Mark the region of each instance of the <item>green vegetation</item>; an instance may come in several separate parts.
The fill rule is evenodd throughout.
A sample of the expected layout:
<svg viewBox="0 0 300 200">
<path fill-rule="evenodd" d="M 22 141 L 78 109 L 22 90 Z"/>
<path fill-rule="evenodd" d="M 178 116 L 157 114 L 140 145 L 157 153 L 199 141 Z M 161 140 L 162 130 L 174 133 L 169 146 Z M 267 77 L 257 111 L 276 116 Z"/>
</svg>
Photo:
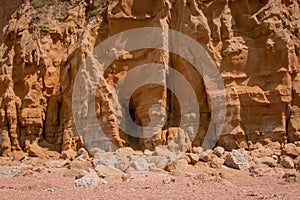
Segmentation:
<svg viewBox="0 0 300 200">
<path fill-rule="evenodd" d="M 42 25 L 39 26 L 39 27 L 41 31 L 45 31 L 45 32 L 49 31 L 49 27 Z"/>
<path fill-rule="evenodd" d="M 97 15 L 101 13 L 101 9 L 97 9 L 92 11 L 89 13 L 93 16 Z"/>
<path fill-rule="evenodd" d="M 47 1 L 48 0 L 33 0 L 32 2 L 32 6 L 36 8 L 40 8 L 46 5 Z"/>
</svg>

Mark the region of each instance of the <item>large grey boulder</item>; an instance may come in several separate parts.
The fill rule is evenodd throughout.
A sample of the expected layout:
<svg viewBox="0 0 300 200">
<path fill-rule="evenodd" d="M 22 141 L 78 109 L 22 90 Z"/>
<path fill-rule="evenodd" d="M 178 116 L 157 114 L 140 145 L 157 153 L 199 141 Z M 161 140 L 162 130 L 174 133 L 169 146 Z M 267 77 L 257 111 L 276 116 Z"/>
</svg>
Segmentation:
<svg viewBox="0 0 300 200">
<path fill-rule="evenodd" d="M 251 167 L 252 163 L 252 159 L 248 152 L 244 149 L 239 149 L 237 150 L 233 150 L 233 151 L 228 153 L 225 160 L 225 164 L 229 167 L 236 169 L 243 170 L 248 169 Z"/>
</svg>

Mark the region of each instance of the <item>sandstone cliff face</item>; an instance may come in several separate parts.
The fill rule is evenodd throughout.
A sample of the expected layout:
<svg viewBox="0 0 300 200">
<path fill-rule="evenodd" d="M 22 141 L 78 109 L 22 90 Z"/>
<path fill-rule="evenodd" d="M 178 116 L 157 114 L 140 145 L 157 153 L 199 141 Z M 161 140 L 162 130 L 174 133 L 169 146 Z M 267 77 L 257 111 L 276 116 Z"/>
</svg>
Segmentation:
<svg viewBox="0 0 300 200">
<path fill-rule="evenodd" d="M 0 106 L 1 154 L 7 157 L 20 150 L 35 155 L 43 154 L 41 147 L 59 151 L 63 157 L 73 157 L 75 150 L 81 146 L 83 141 L 76 133 L 72 116 L 72 96 L 74 80 L 83 59 L 96 45 L 113 35 L 129 29 L 141 27 L 157 27 L 173 29 L 188 35 L 205 47 L 218 67 L 226 88 L 227 101 L 226 122 L 218 143 L 228 150 L 241 147 L 254 148 L 258 145 L 277 141 L 281 143 L 300 141 L 300 67 L 299 63 L 300 45 L 300 27 L 299 2 L 295 0 L 263 0 L 259 1 L 239 0 L 209 0 L 205 1 L 195 0 L 114 0 L 110 1 L 98 0 L 89 1 L 79 0 L 62 1 L 54 0 L 20 0 L 6 1 L 2 0 L 1 4 L 0 33 Z M 156 146 L 168 143 L 176 137 L 184 137 L 177 127 L 180 122 L 180 107 L 175 96 L 163 86 L 147 85 L 137 90 L 131 98 L 130 107 L 130 114 L 137 125 L 146 126 L 149 122 L 148 110 L 154 104 L 162 105 L 168 112 L 168 118 L 163 131 L 148 139 L 136 139 L 119 130 L 117 120 L 113 113 L 114 106 L 111 99 L 111 90 L 127 71 L 143 63 L 157 63 L 165 65 L 165 70 L 161 71 L 162 78 L 169 67 L 176 69 L 190 82 L 197 96 L 200 108 L 200 125 L 192 145 L 200 146 L 203 141 L 210 119 L 211 113 L 207 89 L 202 78 L 190 64 L 178 56 L 167 52 L 147 49 L 129 53 L 126 57 L 118 58 L 110 67 L 99 81 L 95 95 L 96 115 L 107 137 L 117 146 L 131 146 L 136 149 L 151 149 Z M 89 108 L 89 102 L 83 102 L 80 115 L 84 115 Z"/>
</svg>

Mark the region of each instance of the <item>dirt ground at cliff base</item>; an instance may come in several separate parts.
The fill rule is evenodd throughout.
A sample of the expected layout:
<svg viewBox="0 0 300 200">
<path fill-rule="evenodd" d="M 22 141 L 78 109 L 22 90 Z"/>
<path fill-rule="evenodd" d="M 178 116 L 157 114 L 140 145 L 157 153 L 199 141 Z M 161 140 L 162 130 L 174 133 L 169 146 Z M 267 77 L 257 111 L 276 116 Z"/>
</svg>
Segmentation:
<svg viewBox="0 0 300 200">
<path fill-rule="evenodd" d="M 300 185 L 299 181 L 293 182 L 289 182 L 283 179 L 281 175 L 276 174 L 272 174 L 255 177 L 251 176 L 249 171 L 226 169 L 222 169 L 211 171 L 199 171 L 192 168 L 187 170 L 181 174 L 172 174 L 165 172 L 145 172 L 133 173 L 130 179 L 124 182 L 120 179 L 109 177 L 105 179 L 105 182 L 101 181 L 95 187 L 89 188 L 76 187 L 74 183 L 76 177 L 66 176 L 66 169 L 56 169 L 43 170 L 39 172 L 27 172 L 13 177 L 5 178 L 0 178 L 0 196 L 2 200 L 23 199 L 223 199 L 281 199 L 295 200 L 300 199 Z M 167 181 L 169 177 L 171 181 Z"/>
</svg>

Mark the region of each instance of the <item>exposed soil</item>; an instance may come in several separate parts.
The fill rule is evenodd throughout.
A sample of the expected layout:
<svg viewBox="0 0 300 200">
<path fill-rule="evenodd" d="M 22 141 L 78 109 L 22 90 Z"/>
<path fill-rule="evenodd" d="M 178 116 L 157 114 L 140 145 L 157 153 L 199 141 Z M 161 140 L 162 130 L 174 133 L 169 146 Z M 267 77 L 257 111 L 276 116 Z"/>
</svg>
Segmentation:
<svg viewBox="0 0 300 200">
<path fill-rule="evenodd" d="M 26 171 L 16 176 L 7 178 L 0 178 L 0 195 L 2 200 L 23 199 L 279 199 L 289 199 L 291 200 L 300 199 L 300 185 L 299 181 L 290 181 L 282 178 L 282 172 L 286 172 L 286 170 L 269 169 L 267 173 L 257 177 L 251 175 L 248 171 L 228 169 L 221 169 L 217 170 L 205 168 L 198 166 L 191 166 L 184 172 L 172 174 L 165 172 L 145 172 L 133 173 L 130 179 L 124 182 L 120 179 L 109 177 L 105 178 L 106 182 L 99 182 L 97 186 L 93 188 L 86 188 L 76 187 L 74 183 L 75 179 L 74 176 L 66 176 L 71 169 L 63 168 L 58 168 Z"/>
</svg>

